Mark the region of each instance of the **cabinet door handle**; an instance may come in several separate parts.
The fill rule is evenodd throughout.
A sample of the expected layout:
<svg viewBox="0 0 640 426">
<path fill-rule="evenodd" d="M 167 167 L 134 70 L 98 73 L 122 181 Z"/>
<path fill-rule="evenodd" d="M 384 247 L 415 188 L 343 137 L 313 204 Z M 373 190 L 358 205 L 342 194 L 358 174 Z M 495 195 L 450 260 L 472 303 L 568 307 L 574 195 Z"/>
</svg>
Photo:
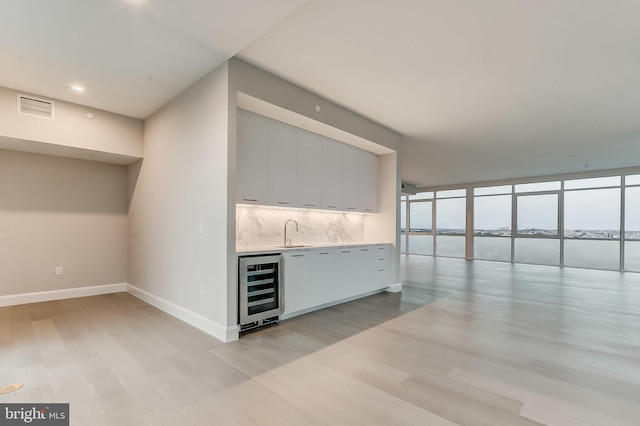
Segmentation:
<svg viewBox="0 0 640 426">
<path fill-rule="evenodd" d="M 291 203 L 287 202 L 278 201 L 277 204 L 284 205 L 288 205 Z"/>
<path fill-rule="evenodd" d="M 378 269 L 378 273 L 379 272 L 385 271 L 385 269 Z"/>
<path fill-rule="evenodd" d="M 372 212 L 372 209 L 365 209 L 366 212 Z"/>
<path fill-rule="evenodd" d="M 253 199 L 243 198 L 244 201 L 255 202 L 257 202 L 257 199 Z"/>
<path fill-rule="evenodd" d="M 317 254 L 321 255 L 327 255 L 330 253 L 326 252 L 321 252 Z"/>
<path fill-rule="evenodd" d="M 337 209 L 337 206 L 328 205 L 327 207 L 329 208 L 336 209 Z"/>
<path fill-rule="evenodd" d="M 364 251 L 362 252 L 367 251 L 370 249 L 368 249 L 364 248 L 366 249 L 361 249 L 361 251 Z"/>
<path fill-rule="evenodd" d="M 346 251 L 342 251 L 342 253 L 349 253 L 352 251 L 348 250 L 344 250 Z"/>
<path fill-rule="evenodd" d="M 347 210 L 355 210 L 355 208 L 353 207 L 347 207 Z"/>
<path fill-rule="evenodd" d="M 304 254 L 295 254 L 293 255 L 291 256 L 293 257 L 304 257 Z"/>
<path fill-rule="evenodd" d="M 382 261 L 386 260 L 386 258 L 380 258 L 377 260 Z"/>
<path fill-rule="evenodd" d="M 304 205 L 308 207 L 314 207 L 317 205 L 313 204 L 305 203 Z"/>
</svg>

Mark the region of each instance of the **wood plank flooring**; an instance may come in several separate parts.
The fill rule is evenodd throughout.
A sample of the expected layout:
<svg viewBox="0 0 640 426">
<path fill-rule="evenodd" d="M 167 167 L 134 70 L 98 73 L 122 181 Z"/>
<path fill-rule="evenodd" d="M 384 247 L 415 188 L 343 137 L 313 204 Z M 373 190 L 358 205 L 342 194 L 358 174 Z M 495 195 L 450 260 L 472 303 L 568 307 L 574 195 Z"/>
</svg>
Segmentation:
<svg viewBox="0 0 640 426">
<path fill-rule="evenodd" d="M 640 425 L 640 274 L 408 256 L 402 258 L 403 293 L 385 293 L 284 321 L 276 326 L 244 336 L 238 341 L 226 345 L 125 293 L 0 308 L 0 384 L 25 383 L 21 390 L 0 396 L 0 402 L 70 402 L 72 425 L 399 425 Z"/>
</svg>

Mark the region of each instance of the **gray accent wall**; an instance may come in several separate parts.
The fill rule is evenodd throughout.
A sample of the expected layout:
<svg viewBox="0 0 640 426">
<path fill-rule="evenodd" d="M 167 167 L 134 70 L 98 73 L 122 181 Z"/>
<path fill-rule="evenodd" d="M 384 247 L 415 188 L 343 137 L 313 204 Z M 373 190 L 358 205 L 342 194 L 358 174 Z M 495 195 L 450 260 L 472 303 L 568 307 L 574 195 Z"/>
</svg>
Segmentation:
<svg viewBox="0 0 640 426">
<path fill-rule="evenodd" d="M 0 296 L 120 283 L 127 281 L 127 170 L 125 166 L 5 150 L 0 150 Z M 57 266 L 63 267 L 63 275 L 55 275 Z"/>
</svg>

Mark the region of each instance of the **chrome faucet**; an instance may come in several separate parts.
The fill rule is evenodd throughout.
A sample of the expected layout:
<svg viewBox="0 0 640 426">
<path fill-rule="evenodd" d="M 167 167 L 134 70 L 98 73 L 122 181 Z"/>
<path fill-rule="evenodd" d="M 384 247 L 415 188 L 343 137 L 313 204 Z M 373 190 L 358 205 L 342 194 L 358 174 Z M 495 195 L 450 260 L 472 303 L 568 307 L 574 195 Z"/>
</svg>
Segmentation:
<svg viewBox="0 0 640 426">
<path fill-rule="evenodd" d="M 287 247 L 291 245 L 291 241 L 290 237 L 288 241 L 287 240 L 287 226 L 289 222 L 293 222 L 295 225 L 295 229 L 297 233 L 299 230 L 297 221 L 292 219 L 290 219 L 286 221 L 284 227 L 284 246 Z"/>
</svg>

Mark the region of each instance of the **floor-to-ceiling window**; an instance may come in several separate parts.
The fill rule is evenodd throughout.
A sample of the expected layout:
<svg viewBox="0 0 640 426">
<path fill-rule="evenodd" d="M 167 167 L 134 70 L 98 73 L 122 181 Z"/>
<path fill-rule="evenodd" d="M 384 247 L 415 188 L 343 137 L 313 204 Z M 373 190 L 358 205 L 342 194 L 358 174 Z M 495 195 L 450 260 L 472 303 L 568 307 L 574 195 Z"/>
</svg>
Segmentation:
<svg viewBox="0 0 640 426">
<path fill-rule="evenodd" d="M 512 219 L 512 184 L 503 186 L 481 187 L 474 189 L 474 259 L 505 261 L 510 262 L 512 249 L 511 239 Z"/>
<path fill-rule="evenodd" d="M 625 189 L 624 193 L 625 209 L 624 234 L 624 269 L 630 271 L 640 272 L 640 174 L 630 175 L 625 176 Z"/>
<path fill-rule="evenodd" d="M 436 229 L 435 252 L 437 256 L 455 257 L 464 258 L 465 254 L 466 212 L 466 189 L 460 189 L 458 190 L 436 191 Z"/>
<path fill-rule="evenodd" d="M 490 186 L 470 184 L 458 189 L 435 190 L 403 198 L 403 253 L 465 258 L 466 249 L 473 250 L 473 259 L 610 270 L 640 271 L 640 166 L 616 173 L 603 171 L 567 175 L 550 180 L 532 179 L 528 181 L 521 179 Z M 466 225 L 468 219 L 473 221 L 473 229 L 467 232 Z M 474 197 L 468 203 L 467 196 Z"/>
<path fill-rule="evenodd" d="M 406 226 L 407 222 L 407 196 L 403 195 L 401 198 L 400 207 L 400 248 L 401 254 L 407 254 L 407 230 Z"/>
<path fill-rule="evenodd" d="M 406 236 L 406 252 L 410 254 L 433 255 L 433 192 L 424 192 L 406 197 L 405 206 L 406 221 L 405 228 L 407 229 Z"/>
<path fill-rule="evenodd" d="M 515 185 L 515 211 L 516 235 L 514 241 L 514 262 L 549 265 L 560 265 L 559 212 L 559 205 L 560 181 L 536 183 Z"/>
<path fill-rule="evenodd" d="M 620 176 L 570 180 L 564 181 L 564 265 L 587 268 L 616 270 L 620 269 L 620 234 L 621 180 Z"/>
</svg>

